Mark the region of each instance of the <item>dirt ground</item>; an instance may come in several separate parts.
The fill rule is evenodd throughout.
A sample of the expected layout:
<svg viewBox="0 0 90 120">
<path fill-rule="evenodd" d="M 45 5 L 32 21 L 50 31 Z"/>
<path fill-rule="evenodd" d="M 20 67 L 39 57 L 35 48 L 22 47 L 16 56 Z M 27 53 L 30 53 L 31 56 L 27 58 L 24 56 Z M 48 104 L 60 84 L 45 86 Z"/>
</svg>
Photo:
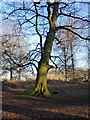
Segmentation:
<svg viewBox="0 0 90 120">
<path fill-rule="evenodd" d="M 52 80 L 48 80 L 48 87 L 52 94 L 52 96 L 48 97 L 36 97 L 28 95 L 30 94 L 30 93 L 33 89 L 35 85 L 35 81 L 33 80 L 25 82 L 16 82 L 14 81 L 10 82 L 4 81 L 2 84 L 2 120 L 73 120 L 84 119 L 89 119 L 89 115 L 88 97 L 88 88 L 90 84 L 87 82 L 75 84 Z"/>
</svg>

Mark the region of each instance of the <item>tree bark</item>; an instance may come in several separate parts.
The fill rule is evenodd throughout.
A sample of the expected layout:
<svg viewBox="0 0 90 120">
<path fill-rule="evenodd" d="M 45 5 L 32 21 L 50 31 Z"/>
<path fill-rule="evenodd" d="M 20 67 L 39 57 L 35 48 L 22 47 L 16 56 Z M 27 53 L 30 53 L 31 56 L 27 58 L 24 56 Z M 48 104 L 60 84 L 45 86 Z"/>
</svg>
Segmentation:
<svg viewBox="0 0 90 120">
<path fill-rule="evenodd" d="M 57 18 L 58 14 L 58 3 L 54 3 L 53 9 L 53 13 L 51 17 L 51 19 L 49 19 L 50 23 L 48 24 L 50 24 L 50 28 L 48 33 L 47 34 L 46 40 L 42 51 L 41 59 L 38 66 L 37 76 L 36 81 L 36 85 L 32 93 L 30 94 L 33 95 L 39 95 L 46 96 L 50 96 L 51 94 L 48 89 L 47 86 L 47 76 L 49 65 L 49 61 L 51 52 L 54 39 L 55 35 L 55 31 Z"/>
<path fill-rule="evenodd" d="M 37 95 L 50 96 L 51 95 L 47 87 L 47 75 L 49 66 L 48 62 L 49 64 L 50 52 L 51 54 L 52 44 L 54 39 L 55 33 L 53 29 L 53 31 L 51 30 L 48 34 L 45 44 L 43 50 L 42 56 L 40 61 L 39 64 L 37 73 L 36 84 L 34 91 L 30 94 L 33 95 Z"/>
</svg>

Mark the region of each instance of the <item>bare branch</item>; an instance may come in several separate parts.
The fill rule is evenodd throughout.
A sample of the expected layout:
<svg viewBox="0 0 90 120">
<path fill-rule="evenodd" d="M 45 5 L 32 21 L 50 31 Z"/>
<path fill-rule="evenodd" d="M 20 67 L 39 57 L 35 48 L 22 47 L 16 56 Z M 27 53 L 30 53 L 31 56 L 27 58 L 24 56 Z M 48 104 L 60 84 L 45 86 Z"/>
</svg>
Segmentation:
<svg viewBox="0 0 90 120">
<path fill-rule="evenodd" d="M 82 17 L 77 16 L 69 14 L 64 13 L 60 12 L 62 13 L 59 13 L 58 17 L 62 15 L 65 16 L 69 17 L 83 21 L 90 22 L 88 19 L 85 19 Z"/>
<path fill-rule="evenodd" d="M 25 64 L 22 64 L 15 62 L 15 60 L 8 54 L 9 53 L 5 50 L 3 54 L 5 54 L 11 59 L 13 63 L 17 65 L 19 67 L 23 67 L 31 64 L 32 65 L 36 68 L 37 71 L 37 67 L 36 64 L 35 64 L 32 62 L 31 61 Z"/>
<path fill-rule="evenodd" d="M 72 33 L 73 33 L 82 39 L 89 40 L 90 40 L 90 38 L 81 36 L 80 34 L 76 32 L 71 29 L 66 27 L 67 26 L 58 26 L 57 28 L 56 26 L 56 31 L 62 29 L 66 30 Z"/>
</svg>

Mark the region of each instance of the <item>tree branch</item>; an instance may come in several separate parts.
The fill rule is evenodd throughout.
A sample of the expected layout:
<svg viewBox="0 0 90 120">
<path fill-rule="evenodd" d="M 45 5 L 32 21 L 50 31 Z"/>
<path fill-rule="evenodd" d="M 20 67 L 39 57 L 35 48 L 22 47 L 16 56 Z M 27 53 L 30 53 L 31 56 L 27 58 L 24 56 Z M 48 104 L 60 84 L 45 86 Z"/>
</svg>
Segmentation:
<svg viewBox="0 0 90 120">
<path fill-rule="evenodd" d="M 72 33 L 73 33 L 82 39 L 89 40 L 90 40 L 90 38 L 81 36 L 80 34 L 72 30 L 71 29 L 64 26 L 58 26 L 57 28 L 56 26 L 56 31 L 62 29 L 64 29 Z"/>
<path fill-rule="evenodd" d="M 62 13 L 62 12 L 58 14 L 58 17 L 62 15 L 76 19 L 88 22 L 90 22 L 89 20 L 76 16 L 70 14 Z"/>
<path fill-rule="evenodd" d="M 8 53 L 5 49 L 4 55 L 5 53 L 13 62 L 15 64 L 19 67 L 23 67 L 31 64 L 32 65 L 36 68 L 37 71 L 37 66 L 33 63 L 31 61 L 25 64 L 20 64 L 16 62 L 15 61 Z"/>
</svg>

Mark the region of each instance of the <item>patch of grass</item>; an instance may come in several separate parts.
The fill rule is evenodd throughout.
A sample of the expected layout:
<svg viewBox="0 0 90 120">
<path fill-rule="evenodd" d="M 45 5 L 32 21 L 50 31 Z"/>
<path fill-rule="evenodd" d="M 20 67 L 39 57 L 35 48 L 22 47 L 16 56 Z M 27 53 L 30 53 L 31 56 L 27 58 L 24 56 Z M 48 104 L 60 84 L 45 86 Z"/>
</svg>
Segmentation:
<svg viewBox="0 0 90 120">
<path fill-rule="evenodd" d="M 33 96 L 29 93 L 25 94 L 17 94 L 12 97 L 15 97 L 17 99 L 25 99 L 29 100 L 27 99 L 31 100 L 29 99 L 33 100 L 31 99 L 35 100 L 39 100 L 48 101 L 48 100 L 53 101 L 55 99 L 57 99 L 57 97 L 53 95 L 47 97 L 41 96 Z"/>
<path fill-rule="evenodd" d="M 16 97 L 30 97 L 32 95 L 29 93 L 25 94 L 19 94 L 13 95 Z"/>
</svg>

